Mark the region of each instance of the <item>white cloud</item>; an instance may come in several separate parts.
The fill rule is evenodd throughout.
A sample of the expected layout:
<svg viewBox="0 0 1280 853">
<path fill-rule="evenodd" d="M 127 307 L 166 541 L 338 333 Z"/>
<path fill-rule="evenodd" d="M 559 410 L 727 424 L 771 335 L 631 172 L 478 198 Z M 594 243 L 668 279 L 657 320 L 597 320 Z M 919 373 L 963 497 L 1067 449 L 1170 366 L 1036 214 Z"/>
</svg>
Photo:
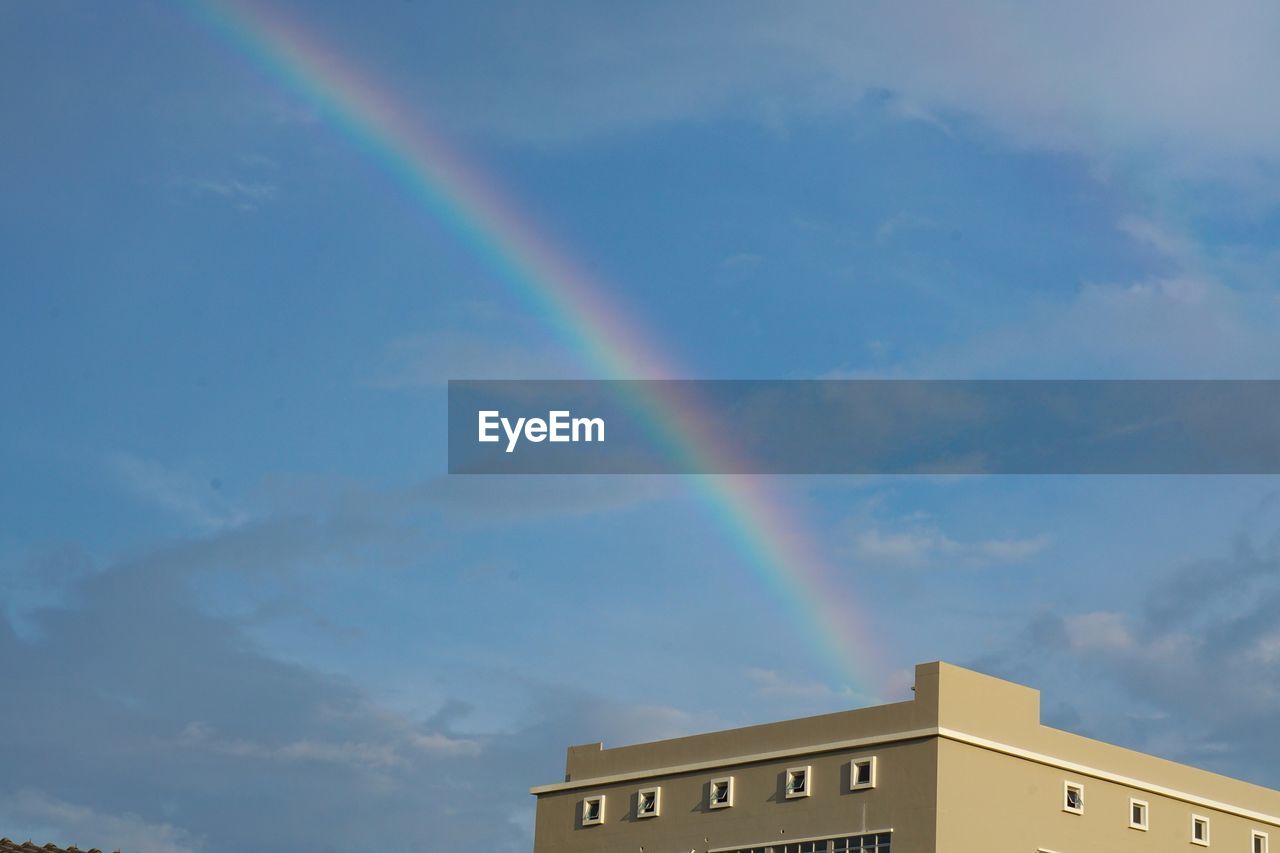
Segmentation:
<svg viewBox="0 0 1280 853">
<path fill-rule="evenodd" d="M 993 0 L 958 5 L 941 0 L 847 3 L 831 0 L 794 6 L 762 3 L 642 4 L 620 16 L 613 7 L 574 3 L 535 16 L 512 13 L 521 26 L 472 28 L 468 34 L 482 41 L 476 55 L 502 57 L 443 77 L 406 62 L 401 72 L 405 87 L 427 86 L 430 98 L 458 124 L 537 141 L 570 139 L 632 126 L 720 115 L 751 118 L 771 126 L 785 125 L 788 116 L 843 108 L 869 94 L 891 93 L 901 115 L 951 128 L 954 115 L 973 116 L 1018 144 L 1084 152 L 1105 161 L 1138 151 L 1180 170 L 1242 177 L 1280 158 L 1280 113 L 1273 109 L 1272 83 L 1280 74 L 1273 34 L 1280 25 L 1280 8 L 1261 0 L 1235 0 L 1209 5 L 1188 0 L 1011 5 Z"/>
<path fill-rule="evenodd" d="M 1269 279 L 1265 288 L 1246 285 L 1266 278 L 1264 271 L 1274 266 L 1274 258 L 1235 253 L 1220 261 L 1189 237 L 1150 219 L 1127 215 L 1116 224 L 1119 230 L 1164 256 L 1174 268 L 1169 274 L 1128 282 L 1085 282 L 1066 300 L 1042 300 L 1018 316 L 903 369 L 904 374 L 937 377 L 1064 378 L 1274 378 L 1280 358 L 1280 342 L 1271 330 L 1280 326 L 1280 305 Z"/>
<path fill-rule="evenodd" d="M 135 496 L 162 509 L 204 531 L 214 531 L 239 525 L 249 520 L 249 515 L 233 506 L 220 492 L 222 483 L 216 478 L 199 476 L 127 452 L 117 452 L 107 457 L 107 466 L 118 482 Z"/>
<path fill-rule="evenodd" d="M 747 678 L 754 683 L 759 694 L 768 697 L 776 697 L 794 700 L 819 701 L 829 701 L 841 696 L 853 697 L 853 691 L 846 689 L 840 692 L 827 684 L 815 681 L 800 681 L 789 678 L 777 670 L 753 667 L 746 670 Z"/>
<path fill-rule="evenodd" d="M 686 494 L 687 483 L 668 477 L 631 477 L 619 475 L 585 475 L 570 477 L 542 476 L 523 476 L 517 477 L 487 476 L 443 477 L 425 482 L 416 489 L 416 497 L 443 513 L 454 523 L 504 524 L 515 518 L 527 519 L 583 516 L 627 510 L 637 506 Z"/>
<path fill-rule="evenodd" d="M 41 836 L 35 843 L 58 843 L 63 847 L 75 844 L 83 849 L 91 848 L 128 850 L 132 853 L 191 853 L 203 849 L 203 845 L 183 830 L 166 823 L 149 823 L 133 813 L 110 814 L 47 795 L 35 789 L 26 788 L 6 797 L 0 797 L 0 816 L 4 817 L 11 833 L 16 826 L 30 826 L 32 833 L 43 831 L 55 833 L 56 837 Z"/>
<path fill-rule="evenodd" d="M 887 243 L 894 237 L 903 232 L 915 229 L 928 228 L 933 223 L 927 218 L 907 213 L 899 213 L 881 222 L 876 229 L 874 236 L 875 242 L 882 245 Z"/>
<path fill-rule="evenodd" d="M 219 533 L 186 546 L 165 548 L 72 580 L 71 603 L 48 606 L 34 616 L 40 628 L 34 640 L 21 640 L 0 620 L 0 669 L 23 688 L 23 702 L 0 703 L 0 754 L 24 771 L 21 781 L 0 774 L 0 824 L 45 840 L 163 853 L 199 850 L 398 849 L 406 839 L 429 839 L 433 849 L 461 849 L 469 844 L 504 853 L 527 851 L 532 842 L 527 787 L 530 781 L 555 779 L 566 744 L 597 738 L 617 744 L 674 736 L 720 723 L 670 706 L 613 702 L 580 690 L 531 683 L 520 675 L 496 676 L 517 698 L 515 711 L 499 725 L 478 731 L 476 711 L 464 701 L 447 701 L 422 721 L 423 708 L 393 710 L 338 676 L 273 658 L 250 640 L 236 621 L 211 614 L 184 581 L 197 571 L 232 558 L 238 564 L 293 567 L 334 546 L 317 527 L 265 527 L 258 536 L 252 526 Z"/>
<path fill-rule="evenodd" d="M 1042 535 L 1028 538 L 956 540 L 934 526 L 918 525 L 899 530 L 885 530 L 879 526 L 863 526 L 853 533 L 853 554 L 859 559 L 875 563 L 917 566 L 940 564 L 975 566 L 1018 563 L 1027 560 L 1044 550 L 1051 542 L 1050 538 Z"/>
<path fill-rule="evenodd" d="M 473 738 L 466 738 L 454 737 L 438 732 L 424 734 L 415 734 L 410 741 L 415 747 L 428 754 L 445 756 L 468 755 L 474 755 L 480 752 L 482 748 L 481 742 Z"/>
<path fill-rule="evenodd" d="M 1039 614 L 1004 648 L 986 660 L 984 668 L 1042 685 L 1054 713 L 1074 721 L 1068 727 L 1141 749 L 1274 786 L 1280 751 L 1274 742 L 1241 734 L 1271 730 L 1280 724 L 1280 637 L 1274 614 L 1280 605 L 1280 524 L 1274 516 L 1278 504 L 1273 495 L 1252 512 L 1226 552 L 1219 557 L 1191 562 L 1159 575 L 1131 611 L 1090 611 L 1067 615 Z"/>
<path fill-rule="evenodd" d="M 1127 619 L 1123 613 L 1101 611 L 1073 616 L 1064 620 L 1070 644 L 1073 649 L 1081 651 L 1101 650 L 1114 651 L 1123 651 L 1131 649 L 1135 642 L 1127 624 Z"/>
<path fill-rule="evenodd" d="M 468 334 L 449 331 L 438 331 L 426 334 L 404 336 L 392 341 L 386 346 L 380 367 L 370 382 L 377 387 L 395 390 L 443 386 L 449 379 L 545 379 L 578 378 L 582 376 L 568 350 L 558 347 L 546 347 L 521 343 L 510 336 Z"/>
<path fill-rule="evenodd" d="M 748 252 L 744 252 L 727 256 L 721 259 L 718 265 L 720 272 L 729 278 L 740 279 L 746 278 L 760 269 L 765 257 L 761 255 Z"/>
<path fill-rule="evenodd" d="M 208 724 L 202 721 L 193 721 L 183 728 L 180 743 L 186 747 L 206 749 L 226 755 L 245 759 L 337 763 L 370 770 L 409 767 L 414 751 L 433 756 L 479 755 L 483 748 L 479 739 L 454 737 L 441 732 L 419 732 L 411 730 L 406 722 L 383 714 L 386 724 L 382 741 L 327 740 L 319 738 L 301 738 L 274 744 L 233 736 L 221 736 Z"/>
<path fill-rule="evenodd" d="M 178 192 L 198 198 L 211 198 L 223 200 L 243 211 L 253 211 L 267 204 L 277 201 L 280 195 L 280 188 L 278 184 L 268 181 L 233 178 L 207 178 L 191 179 L 185 178 L 172 180 L 171 185 Z"/>
<path fill-rule="evenodd" d="M 1131 214 L 1117 218 L 1116 229 L 1160 258 L 1167 268 L 1134 281 L 1083 281 L 1068 295 L 1040 295 L 991 315 L 992 320 L 963 339 L 891 365 L 878 363 L 872 368 L 829 370 L 823 378 L 1040 379 L 1273 379 L 1280 364 L 1280 339 L 1272 331 L 1280 326 L 1280 300 L 1274 287 L 1280 272 L 1280 252 L 1248 246 L 1218 246 L 1196 240 L 1187 232 L 1150 217 Z M 1027 282 L 1026 293 L 1034 294 L 1034 282 Z M 984 460 L 975 460 L 975 470 L 980 470 Z"/>
<path fill-rule="evenodd" d="M 1128 215 L 1120 218 L 1116 226 L 1118 230 L 1140 243 L 1146 244 L 1170 259 L 1186 263 L 1193 261 L 1195 257 L 1194 244 L 1184 236 L 1173 232 L 1159 223 L 1148 218 L 1134 215 Z"/>
<path fill-rule="evenodd" d="M 237 180 L 207 180 L 194 181 L 192 185 L 197 192 L 216 195 L 235 200 L 242 204 L 257 203 L 273 200 L 278 196 L 278 186 L 269 183 Z"/>
</svg>

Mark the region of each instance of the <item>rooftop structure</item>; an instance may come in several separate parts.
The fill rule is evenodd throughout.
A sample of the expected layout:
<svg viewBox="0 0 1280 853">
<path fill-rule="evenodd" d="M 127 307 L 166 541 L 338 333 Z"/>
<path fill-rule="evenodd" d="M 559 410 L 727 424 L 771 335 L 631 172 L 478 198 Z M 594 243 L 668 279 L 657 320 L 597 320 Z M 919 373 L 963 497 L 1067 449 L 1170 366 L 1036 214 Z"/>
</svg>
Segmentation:
<svg viewBox="0 0 1280 853">
<path fill-rule="evenodd" d="M 1267 853 L 1270 835 L 1280 833 L 1280 792 L 1041 725 L 1038 690 L 935 661 L 917 666 L 913 700 L 813 717 L 609 749 L 598 743 L 568 747 L 565 780 L 531 789 L 538 798 L 534 853 L 600 853 L 605 850 L 650 853 L 962 853 L 1098 853 L 1102 851 L 1194 851 L 1205 846 L 1230 853 Z"/>
</svg>

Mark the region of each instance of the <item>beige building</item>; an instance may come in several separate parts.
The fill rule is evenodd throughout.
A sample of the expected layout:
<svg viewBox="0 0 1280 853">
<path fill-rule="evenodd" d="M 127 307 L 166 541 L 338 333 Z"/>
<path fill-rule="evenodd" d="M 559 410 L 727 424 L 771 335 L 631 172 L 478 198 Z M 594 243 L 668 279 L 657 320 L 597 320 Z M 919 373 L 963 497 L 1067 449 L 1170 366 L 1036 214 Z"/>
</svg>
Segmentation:
<svg viewBox="0 0 1280 853">
<path fill-rule="evenodd" d="M 917 666 L 913 700 L 809 718 L 610 749 L 598 743 L 568 748 L 565 781 L 537 787 L 535 853 L 1002 853 L 1106 853 L 1116 851 L 1267 853 L 1271 836 L 1280 844 L 1280 792 L 1040 725 L 1039 691 L 943 663 Z"/>
</svg>

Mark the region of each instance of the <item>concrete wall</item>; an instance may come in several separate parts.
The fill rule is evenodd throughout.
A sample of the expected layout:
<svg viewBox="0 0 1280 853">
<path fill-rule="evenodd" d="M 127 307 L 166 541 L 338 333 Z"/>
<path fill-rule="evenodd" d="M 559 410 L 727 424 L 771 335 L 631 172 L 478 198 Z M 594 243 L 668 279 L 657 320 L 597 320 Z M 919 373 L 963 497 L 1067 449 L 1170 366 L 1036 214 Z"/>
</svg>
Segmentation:
<svg viewBox="0 0 1280 853">
<path fill-rule="evenodd" d="M 749 754 L 797 748 L 853 738 L 888 734 L 937 725 L 936 705 L 927 700 L 909 701 L 824 715 L 603 750 L 601 743 L 572 746 L 567 750 L 566 781 L 657 769 L 676 765 L 727 759 Z"/>
<path fill-rule="evenodd" d="M 1238 816 L 1206 805 L 1210 801 L 1269 816 L 1280 815 L 1280 792 L 1040 725 L 1038 691 L 943 663 L 939 668 L 939 722 L 942 729 L 993 742 L 985 747 L 942 736 L 938 751 L 938 853 L 988 853 L 994 848 L 1034 852 L 1041 848 L 1066 853 L 1087 851 L 1202 850 L 1191 842 L 1191 814 L 1210 818 L 1210 852 L 1251 853 L 1252 829 L 1265 831 L 1280 845 L 1280 828 L 1266 820 Z M 1064 783 L 1068 780 L 1085 786 L 1085 810 L 1081 816 L 1063 811 Z M 1130 798 L 1148 802 L 1148 830 L 1129 828 Z M 1151 788 L 1177 792 L 1177 797 Z"/>
<path fill-rule="evenodd" d="M 785 842 L 794 838 L 850 834 L 893 829 L 893 853 L 931 853 L 934 847 L 936 739 L 930 738 L 866 748 L 795 757 L 542 794 L 538 801 L 535 853 L 599 853 L 603 851 L 648 851 L 668 853 Z M 848 763 L 852 758 L 875 755 L 877 760 L 876 788 L 850 792 Z M 799 765 L 812 766 L 812 795 L 786 800 L 782 780 L 786 769 Z M 731 775 L 735 778 L 734 807 L 727 809 L 707 809 L 707 786 L 712 778 Z M 655 818 L 636 819 L 634 811 L 639 788 L 662 785 L 661 814 Z M 585 796 L 606 794 L 605 823 L 595 826 L 581 826 L 580 803 Z"/>
<path fill-rule="evenodd" d="M 604 850 L 670 853 L 785 844 L 788 840 L 892 830 L 893 853 L 998 853 L 1004 851 L 1075 853 L 1201 851 L 1191 840 L 1191 814 L 1210 818 L 1210 853 L 1251 853 L 1251 831 L 1267 831 L 1276 853 L 1280 846 L 1280 792 L 1040 725 L 1037 690 L 945 664 L 918 665 L 913 700 L 879 707 L 613 749 L 591 744 L 569 748 L 565 782 L 538 788 L 535 853 L 599 853 Z M 852 757 L 877 757 L 877 785 L 872 790 L 850 791 L 848 764 Z M 782 784 L 786 769 L 811 764 L 812 796 L 787 800 Z M 707 808 L 709 780 L 730 774 L 735 778 L 734 807 L 717 810 Z M 655 818 L 635 817 L 638 789 L 662 786 L 661 814 Z M 581 801 L 599 793 L 607 796 L 603 825 L 582 826 Z M 1063 784 L 1068 780 L 1085 785 L 1085 810 L 1080 816 L 1063 811 Z M 1148 802 L 1148 830 L 1129 827 L 1130 797 Z"/>
<path fill-rule="evenodd" d="M 1205 850 L 1209 853 L 1251 853 L 1251 829 L 1265 830 L 1280 844 L 1280 832 L 1268 825 L 1128 786 L 1045 765 L 942 738 L 938 750 L 940 791 L 937 853 L 990 853 L 1007 850 L 1034 853 L 1040 848 L 1066 853 L 1131 853 Z M 1064 782 L 1068 780 L 1083 783 L 1085 810 L 1079 815 L 1063 811 Z M 1202 848 L 1190 843 L 1192 813 L 1210 818 L 1210 848 Z M 1129 828 L 1130 797 L 1148 801 L 1148 831 Z"/>
</svg>

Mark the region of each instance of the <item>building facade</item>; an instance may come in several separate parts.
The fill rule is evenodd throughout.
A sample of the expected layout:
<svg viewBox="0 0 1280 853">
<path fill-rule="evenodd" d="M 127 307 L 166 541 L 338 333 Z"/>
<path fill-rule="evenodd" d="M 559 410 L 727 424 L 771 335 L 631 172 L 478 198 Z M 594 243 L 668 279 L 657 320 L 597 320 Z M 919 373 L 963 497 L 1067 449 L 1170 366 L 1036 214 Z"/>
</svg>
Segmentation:
<svg viewBox="0 0 1280 853">
<path fill-rule="evenodd" d="M 609 749 L 598 743 L 569 747 L 564 781 L 532 788 L 537 798 L 535 853 L 1003 853 L 1108 853 L 1114 851 L 1265 853 L 1273 836 L 1280 845 L 1280 792 L 1041 725 L 1037 690 L 936 661 L 916 667 L 913 700 L 815 717 Z"/>
</svg>

